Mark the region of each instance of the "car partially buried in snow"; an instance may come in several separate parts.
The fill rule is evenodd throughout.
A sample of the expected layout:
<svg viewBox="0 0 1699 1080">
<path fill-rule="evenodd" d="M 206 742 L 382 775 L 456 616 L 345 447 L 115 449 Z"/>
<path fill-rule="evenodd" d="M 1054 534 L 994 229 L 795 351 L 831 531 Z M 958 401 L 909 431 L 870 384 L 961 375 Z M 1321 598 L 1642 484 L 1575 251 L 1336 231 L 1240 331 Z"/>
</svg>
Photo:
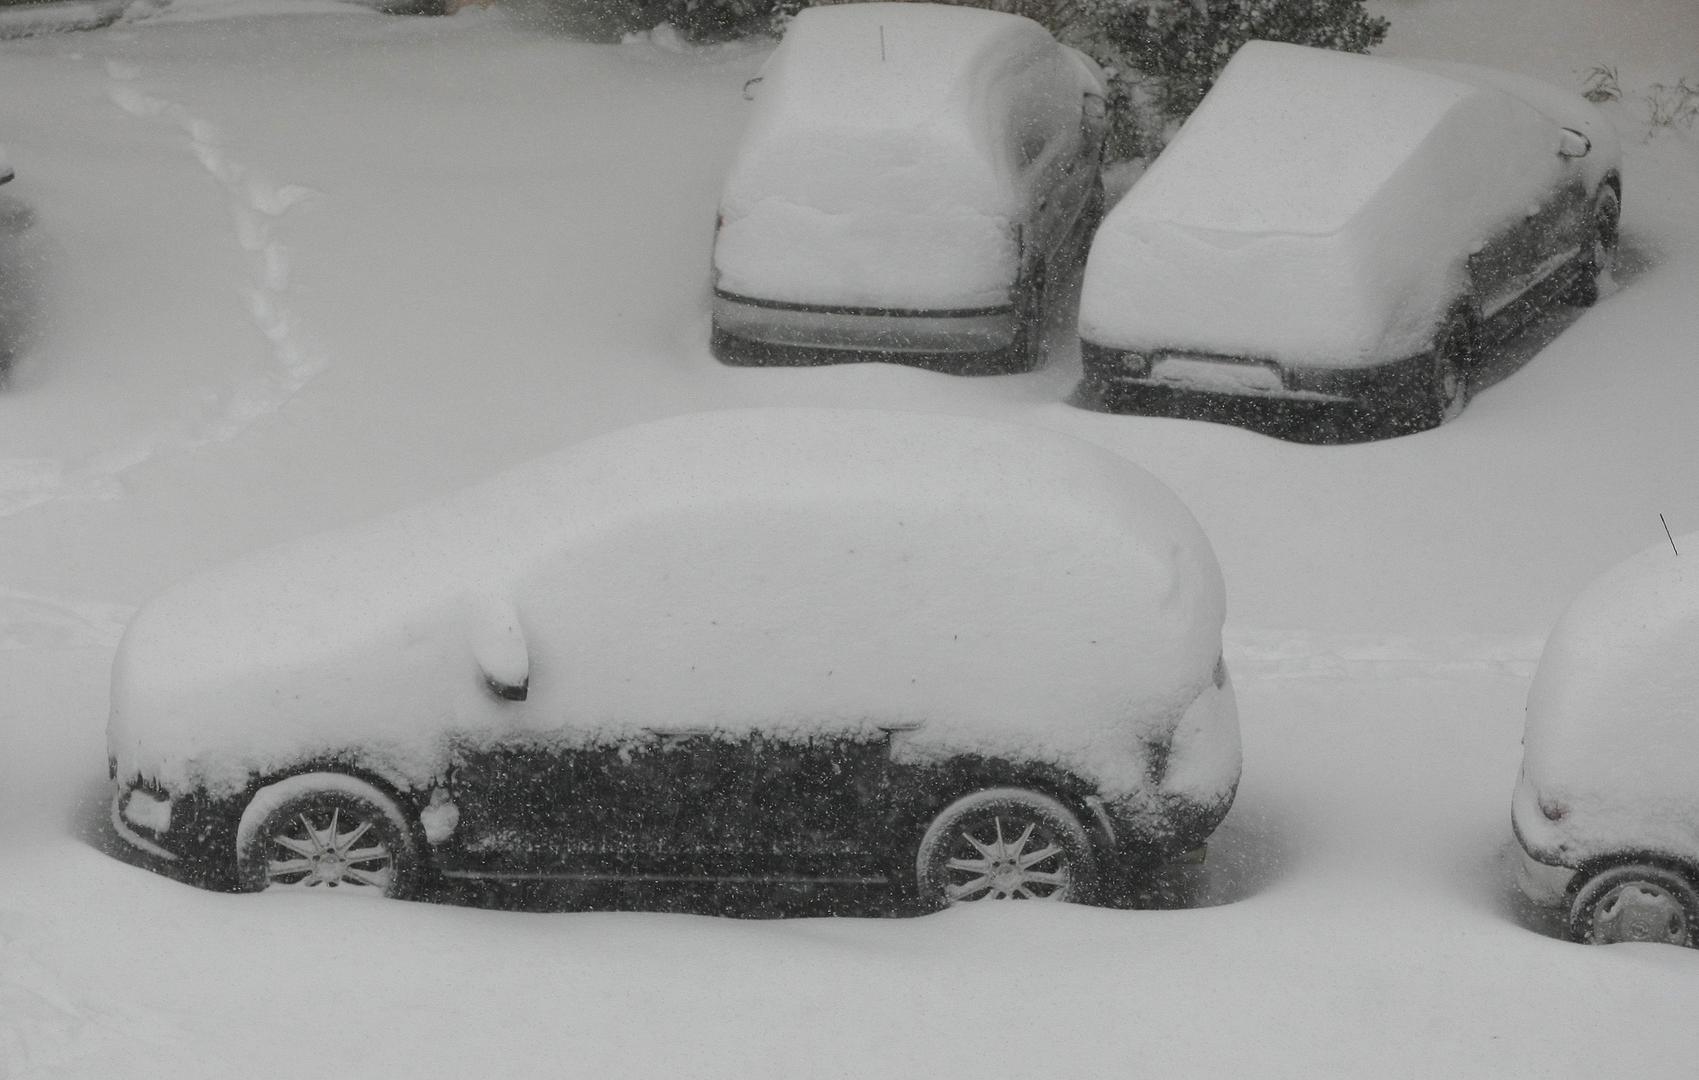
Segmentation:
<svg viewBox="0 0 1699 1080">
<path fill-rule="evenodd" d="M 1512 823 L 1522 850 L 1519 880 L 1525 894 L 1538 904 L 1568 908 L 1570 933 L 1581 942 L 1652 941 L 1699 946 L 1699 690 L 1699 533 L 1650 549 L 1610 570 L 1581 593 L 1561 617 L 1541 656 L 1528 699 L 1522 770 L 1513 796 Z"/>
<path fill-rule="evenodd" d="M 1094 63 L 1024 17 L 972 8 L 908 3 L 859 3 L 808 8 L 796 17 L 753 87 L 756 103 L 720 200 L 713 251 L 712 348 L 720 360 L 741 364 L 890 360 L 963 372 L 1030 369 L 1043 363 L 1042 325 L 1048 277 L 1101 207 L 1100 163 L 1107 126 L 1103 76 Z"/>
<path fill-rule="evenodd" d="M 1607 119 L 1584 100 L 1528 78 L 1468 65 L 1367 57 L 1283 44 L 1252 42 L 1242 47 L 1167 149 L 1105 218 L 1092 244 L 1082 287 L 1080 330 L 1086 396 L 1155 400 L 1170 392 L 1346 403 L 1394 419 L 1403 430 L 1433 427 L 1463 411 L 1483 351 L 1555 302 L 1591 304 L 1615 257 L 1621 194 L 1618 141 Z"/>
<path fill-rule="evenodd" d="M 443 500 L 356 529 L 282 546 L 180 583 L 142 606 L 115 659 L 109 732 L 115 828 L 133 845 L 215 881 L 408 895 L 426 878 L 852 881 L 893 884 L 934 904 L 994 898 L 1088 899 L 1171 856 L 1196 850 L 1231 805 L 1240 767 L 1236 703 L 1221 655 L 1223 582 L 1208 540 L 1174 495 L 1141 469 L 1106 451 L 1055 433 L 968 418 L 828 410 L 754 410 L 681 417 L 602 436 Z"/>
</svg>

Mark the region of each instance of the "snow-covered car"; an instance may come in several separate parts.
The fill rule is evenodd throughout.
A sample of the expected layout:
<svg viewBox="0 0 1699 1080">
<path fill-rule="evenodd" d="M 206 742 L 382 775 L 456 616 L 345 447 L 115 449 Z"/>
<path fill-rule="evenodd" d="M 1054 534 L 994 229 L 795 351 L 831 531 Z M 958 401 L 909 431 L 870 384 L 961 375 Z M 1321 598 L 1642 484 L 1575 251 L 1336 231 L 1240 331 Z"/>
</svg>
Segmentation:
<svg viewBox="0 0 1699 1080">
<path fill-rule="evenodd" d="M 1568 907 L 1571 934 L 1583 942 L 1658 941 L 1693 946 L 1699 942 L 1699 703 L 1699 533 L 1645 551 L 1612 569 L 1586 588 L 1564 613 L 1547 641 L 1532 684 L 1527 705 L 1523 764 L 1511 806 L 1514 831 L 1522 849 L 1519 878 L 1524 893 L 1537 904 Z"/>
<path fill-rule="evenodd" d="M 1221 656 L 1224 586 L 1210 544 L 1177 497 L 1141 469 L 1108 452 L 1054 432 L 957 417 L 827 410 L 750 410 L 679 417 L 602 436 L 448 498 L 354 529 L 282 546 L 182 582 L 145 604 L 128 627 L 115 661 L 108 735 L 116 830 L 136 847 L 241 887 L 333 887 L 406 896 L 429 874 L 461 878 L 820 879 L 889 882 L 938 904 L 995 897 L 1079 899 L 1164 857 L 1195 851 L 1229 808 L 1241 769 L 1235 698 Z"/>
<path fill-rule="evenodd" d="M 1251 42 L 1242 47 L 1176 138 L 1103 221 L 1092 244 L 1083 281 L 1080 318 L 1085 390 L 1107 398 L 1153 396 L 1130 388 L 1168 388 L 1208 394 L 1342 402 L 1397 419 L 1403 428 L 1431 428 L 1462 412 L 1471 391 L 1470 376 L 1485 349 L 1555 302 L 1591 304 L 1615 258 L 1621 193 L 1619 142 L 1608 120 L 1586 101 L 1532 79 L 1467 65 L 1359 56 L 1286 44 Z"/>
<path fill-rule="evenodd" d="M 1041 328 L 1048 271 L 1102 206 L 1100 167 L 1106 124 L 1103 75 L 1094 63 L 1024 17 L 973 8 L 912 3 L 858 3 L 809 8 L 798 15 L 759 76 L 756 103 L 720 200 L 713 251 L 712 349 L 723 362 L 744 364 L 801 363 L 880 359 L 966 372 L 1029 369 L 1044 362 Z"/>
</svg>

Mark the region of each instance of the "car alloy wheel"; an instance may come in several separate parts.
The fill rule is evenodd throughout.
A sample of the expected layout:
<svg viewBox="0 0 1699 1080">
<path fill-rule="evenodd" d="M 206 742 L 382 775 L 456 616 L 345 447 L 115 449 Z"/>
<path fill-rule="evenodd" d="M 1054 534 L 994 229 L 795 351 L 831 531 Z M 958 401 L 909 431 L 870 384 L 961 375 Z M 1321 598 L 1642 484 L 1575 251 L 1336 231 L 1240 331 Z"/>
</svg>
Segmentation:
<svg viewBox="0 0 1699 1080">
<path fill-rule="evenodd" d="M 393 800 L 369 783 L 338 774 L 320 773 L 291 777 L 258 791 L 238 829 L 238 870 L 243 885 L 254 890 L 285 888 L 402 897 L 411 893 L 418 866 L 417 848 L 403 816 Z"/>
<path fill-rule="evenodd" d="M 1576 940 L 1587 943 L 1654 942 L 1684 945 L 1694 945 L 1694 930 L 1699 927 L 1699 894 L 1683 875 L 1659 865 L 1629 864 L 1609 868 L 1588 879 L 1576 893 L 1571 909 L 1570 930 Z"/>
<path fill-rule="evenodd" d="M 917 874 L 922 900 L 937 907 L 988 900 L 1081 900 L 1088 896 L 1095 879 L 1095 866 L 1089 840 L 1074 815 L 1055 799 L 1029 790 L 989 789 L 962 798 L 941 812 L 924 834 L 917 853 Z"/>
</svg>

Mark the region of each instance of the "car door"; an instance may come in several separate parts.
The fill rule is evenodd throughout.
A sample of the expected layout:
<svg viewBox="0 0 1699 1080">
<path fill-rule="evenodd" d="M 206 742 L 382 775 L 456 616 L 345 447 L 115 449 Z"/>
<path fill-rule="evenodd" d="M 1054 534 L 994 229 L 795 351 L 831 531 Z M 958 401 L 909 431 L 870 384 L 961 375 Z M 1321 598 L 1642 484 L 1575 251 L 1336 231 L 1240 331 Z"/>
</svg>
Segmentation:
<svg viewBox="0 0 1699 1080">
<path fill-rule="evenodd" d="M 574 746 L 539 739 L 511 739 L 490 743 L 463 743 L 454 751 L 450 790 L 460 816 L 457 837 L 468 871 L 548 876 L 708 877 L 738 873 L 749 846 L 748 801 L 753 772 L 749 736 L 706 731 L 640 729 L 612 739 Z"/>
<path fill-rule="evenodd" d="M 1541 128 L 1540 150 L 1523 165 L 1527 172 L 1549 174 L 1550 182 L 1519 206 L 1512 206 L 1507 226 L 1472 252 L 1469 264 L 1484 318 L 1504 317 L 1509 325 L 1519 324 L 1529 313 L 1523 298 L 1536 299 L 1539 286 L 1575 257 L 1587 230 L 1587 191 L 1578 161 L 1589 147 L 1584 136 L 1541 120 L 1530 120 Z"/>
<path fill-rule="evenodd" d="M 846 878 L 877 878 L 883 863 L 884 820 L 888 811 L 891 752 L 894 730 L 877 728 L 865 731 L 822 732 L 804 736 L 769 736 L 758 739 L 755 748 L 755 781 L 751 790 L 747 822 L 752 840 L 765 855 L 767 871 L 775 877 Z"/>
</svg>

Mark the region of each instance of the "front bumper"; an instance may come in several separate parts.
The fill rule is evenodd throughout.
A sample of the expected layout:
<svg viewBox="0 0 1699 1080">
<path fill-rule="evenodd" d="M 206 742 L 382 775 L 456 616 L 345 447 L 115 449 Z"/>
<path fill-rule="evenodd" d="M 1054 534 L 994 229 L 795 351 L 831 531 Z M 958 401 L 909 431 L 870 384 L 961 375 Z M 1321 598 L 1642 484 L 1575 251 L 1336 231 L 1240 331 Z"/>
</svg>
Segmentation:
<svg viewBox="0 0 1699 1080">
<path fill-rule="evenodd" d="M 115 785 L 110 811 L 110 820 L 118 836 L 137 849 L 148 855 L 169 861 L 177 861 L 180 855 L 163 846 L 159 841 L 169 834 L 173 801 L 155 795 L 139 787 Z"/>
<path fill-rule="evenodd" d="M 882 309 L 798 304 L 751 298 L 716 290 L 711 304 L 716 341 L 727 339 L 775 348 L 928 355 L 961 353 L 976 354 L 1008 349 L 1014 344 L 1020 328 L 1018 314 L 1013 304 L 976 308 L 925 310 Z"/>
<path fill-rule="evenodd" d="M 1348 367 L 1326 367 L 1283 364 L 1266 358 L 1232 356 L 1175 350 L 1134 351 L 1081 340 L 1082 363 L 1086 382 L 1102 389 L 1143 387 L 1238 397 L 1365 404 L 1373 405 L 1404 400 L 1431 375 L 1432 354 L 1427 352 L 1386 362 Z"/>
</svg>

